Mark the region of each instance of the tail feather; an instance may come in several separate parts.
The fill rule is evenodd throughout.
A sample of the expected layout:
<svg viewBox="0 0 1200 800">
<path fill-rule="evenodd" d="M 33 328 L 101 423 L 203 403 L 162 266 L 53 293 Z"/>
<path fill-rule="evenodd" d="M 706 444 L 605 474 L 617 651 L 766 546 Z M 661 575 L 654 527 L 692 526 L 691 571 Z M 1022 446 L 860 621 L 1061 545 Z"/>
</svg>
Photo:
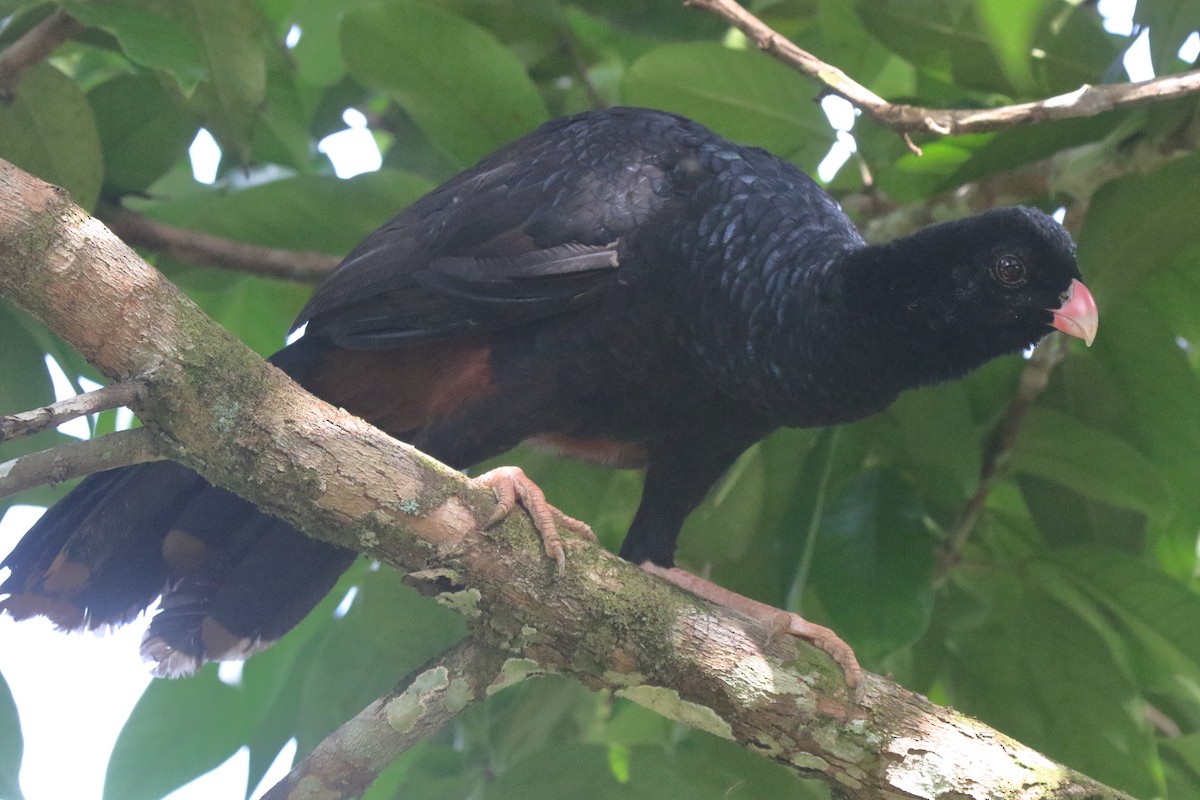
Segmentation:
<svg viewBox="0 0 1200 800">
<path fill-rule="evenodd" d="M 355 556 L 354 552 L 311 540 L 286 523 L 262 513 L 244 499 L 211 485 L 193 471 L 171 462 L 155 462 L 91 475 L 39 520 L 0 565 L 11 572 L 0 586 L 0 610 L 18 619 L 45 615 L 65 630 L 90 629 L 126 623 L 162 597 L 161 608 L 143 641 L 142 655 L 156 662 L 159 674 L 187 674 L 206 661 L 242 658 L 274 641 L 303 618 L 330 589 Z"/>
</svg>

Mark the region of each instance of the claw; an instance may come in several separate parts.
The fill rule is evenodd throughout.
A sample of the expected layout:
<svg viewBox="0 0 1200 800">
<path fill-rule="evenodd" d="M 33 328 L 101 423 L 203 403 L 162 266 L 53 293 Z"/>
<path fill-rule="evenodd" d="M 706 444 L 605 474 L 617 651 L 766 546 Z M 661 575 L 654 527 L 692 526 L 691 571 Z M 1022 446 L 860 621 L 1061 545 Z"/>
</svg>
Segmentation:
<svg viewBox="0 0 1200 800">
<path fill-rule="evenodd" d="M 554 560 L 560 573 L 566 567 L 566 557 L 563 542 L 558 530 L 559 525 L 594 543 L 598 540 L 588 524 L 567 515 L 548 503 L 542 490 L 517 467 L 507 466 L 496 468 L 472 480 L 478 485 L 492 489 L 497 501 L 496 507 L 484 525 L 485 529 L 490 528 L 511 514 L 518 504 L 526 509 L 542 539 L 544 551 L 548 557 Z"/>
<path fill-rule="evenodd" d="M 644 570 L 709 601 L 740 612 L 767 625 L 770 630 L 766 641 L 768 645 L 774 636 L 782 633 L 805 639 L 832 658 L 842 669 L 845 681 L 856 702 L 861 702 L 865 694 L 864 673 L 851 647 L 829 628 L 808 621 L 794 613 L 778 609 L 734 592 L 677 567 L 665 568 L 648 561 L 640 565 Z"/>
</svg>

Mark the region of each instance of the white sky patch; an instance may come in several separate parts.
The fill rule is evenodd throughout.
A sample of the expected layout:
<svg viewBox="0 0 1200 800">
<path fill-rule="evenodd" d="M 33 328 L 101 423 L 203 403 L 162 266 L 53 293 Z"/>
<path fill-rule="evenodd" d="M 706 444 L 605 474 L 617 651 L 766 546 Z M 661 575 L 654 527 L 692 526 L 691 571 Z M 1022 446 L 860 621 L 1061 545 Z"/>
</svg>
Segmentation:
<svg viewBox="0 0 1200 800">
<path fill-rule="evenodd" d="M 1135 5 L 1135 0 L 1098 0 L 1097 9 L 1102 18 L 1105 30 L 1111 33 L 1127 36 L 1131 35 L 1133 31 L 1133 17 Z"/>
<path fill-rule="evenodd" d="M 44 358 L 46 367 L 50 377 L 55 395 L 56 402 L 76 396 L 77 392 L 62 368 L 54 358 L 48 354 Z M 79 439 L 89 439 L 91 435 L 91 429 L 85 416 L 66 421 L 57 426 L 57 430 L 62 434 Z"/>
<path fill-rule="evenodd" d="M 1200 32 L 1193 31 L 1183 44 L 1178 52 L 1179 58 L 1186 63 L 1194 64 L 1200 56 Z"/>
<path fill-rule="evenodd" d="M 333 164 L 337 177 L 345 179 L 355 175 L 378 170 L 382 164 L 382 156 L 371 132 L 368 128 L 366 118 L 356 109 L 349 108 L 344 111 L 343 118 L 347 125 L 347 129 L 327 136 L 318 144 L 318 150 L 326 155 Z"/>
<path fill-rule="evenodd" d="M 215 139 L 208 130 L 201 127 L 189 148 L 189 156 L 192 164 L 193 176 L 198 183 L 211 184 L 215 182 L 221 155 L 221 150 Z"/>
<path fill-rule="evenodd" d="M 1125 53 L 1123 63 L 1130 80 L 1136 82 L 1153 79 L 1155 76 L 1150 55 L 1148 29 L 1141 32 L 1135 41 Z"/>
<path fill-rule="evenodd" d="M 817 168 L 817 176 L 823 183 L 829 183 L 856 150 L 856 142 L 850 131 L 853 126 L 858 113 L 848 101 L 841 97 L 830 95 L 822 98 L 821 105 L 831 126 L 837 131 L 835 143 Z"/>
<path fill-rule="evenodd" d="M 298 44 L 302 36 L 302 29 L 297 25 L 293 24 L 289 29 L 285 37 L 285 46 L 289 49 L 295 48 Z"/>
</svg>

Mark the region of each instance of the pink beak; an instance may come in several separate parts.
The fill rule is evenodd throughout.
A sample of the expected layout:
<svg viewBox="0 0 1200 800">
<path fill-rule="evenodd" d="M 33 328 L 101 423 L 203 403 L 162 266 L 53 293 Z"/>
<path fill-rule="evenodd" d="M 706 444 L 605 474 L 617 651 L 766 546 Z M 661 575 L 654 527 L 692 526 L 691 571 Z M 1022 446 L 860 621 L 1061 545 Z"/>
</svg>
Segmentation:
<svg viewBox="0 0 1200 800">
<path fill-rule="evenodd" d="M 1094 340 L 1098 327 L 1098 313 L 1094 297 L 1084 284 L 1078 280 L 1072 280 L 1066 300 L 1059 309 L 1050 309 L 1054 317 L 1053 326 L 1064 333 L 1082 339 L 1089 348 Z"/>
</svg>

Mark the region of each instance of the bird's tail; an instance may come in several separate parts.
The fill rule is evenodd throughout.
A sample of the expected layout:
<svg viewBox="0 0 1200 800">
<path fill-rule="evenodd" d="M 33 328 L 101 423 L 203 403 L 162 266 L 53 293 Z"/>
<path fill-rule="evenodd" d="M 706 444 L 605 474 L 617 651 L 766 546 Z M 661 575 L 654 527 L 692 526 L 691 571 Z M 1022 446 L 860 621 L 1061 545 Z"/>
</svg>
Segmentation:
<svg viewBox="0 0 1200 800">
<path fill-rule="evenodd" d="M 95 629 L 122 624 L 139 615 L 161 595 L 161 607 L 142 642 L 142 653 L 164 675 L 188 674 L 206 661 L 240 659 L 268 645 L 300 621 L 325 595 L 356 554 L 309 538 L 228 491 L 214 487 L 193 471 L 172 462 L 157 462 L 112 470 L 90 476 L 39 520 L 0 565 L 11 572 L 0 586 L 0 609 L 18 619 L 44 615 L 65 630 Z"/>
</svg>

